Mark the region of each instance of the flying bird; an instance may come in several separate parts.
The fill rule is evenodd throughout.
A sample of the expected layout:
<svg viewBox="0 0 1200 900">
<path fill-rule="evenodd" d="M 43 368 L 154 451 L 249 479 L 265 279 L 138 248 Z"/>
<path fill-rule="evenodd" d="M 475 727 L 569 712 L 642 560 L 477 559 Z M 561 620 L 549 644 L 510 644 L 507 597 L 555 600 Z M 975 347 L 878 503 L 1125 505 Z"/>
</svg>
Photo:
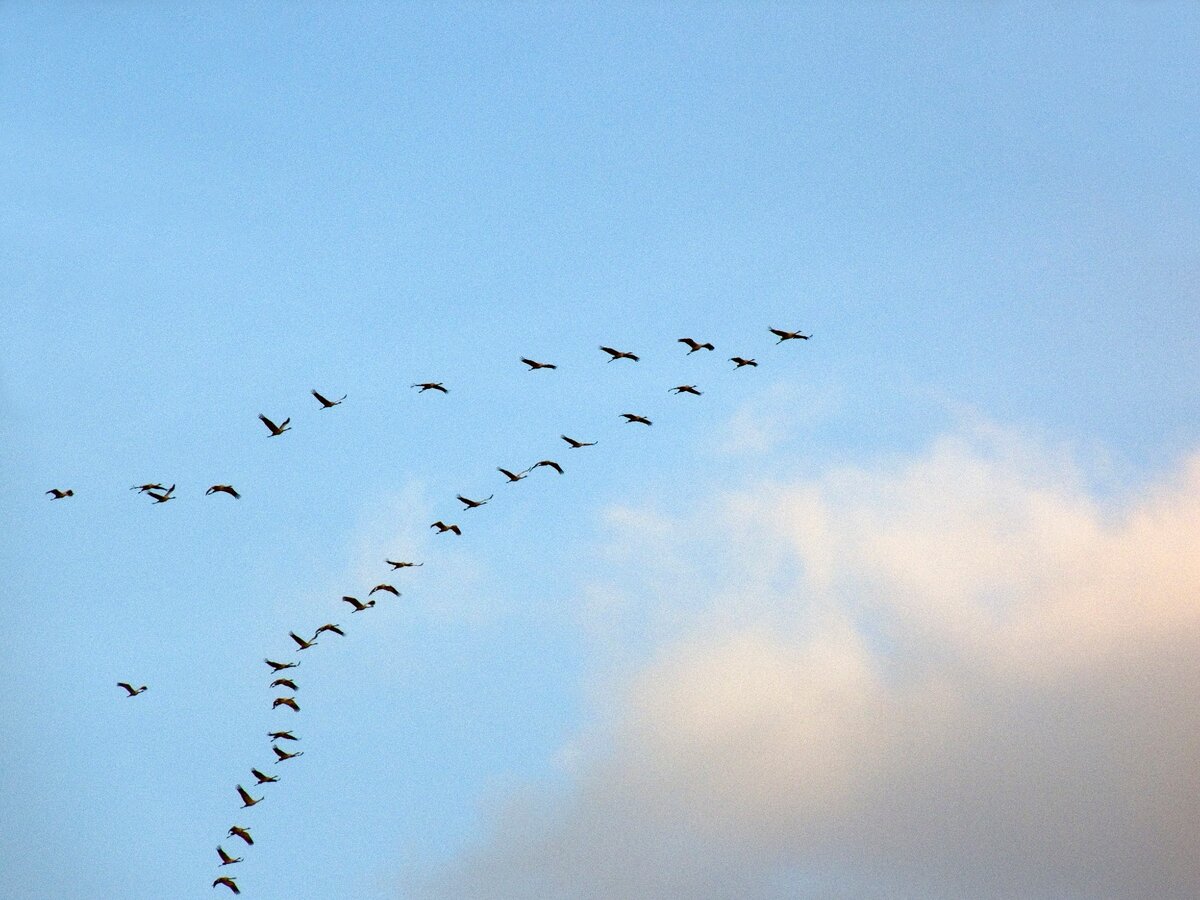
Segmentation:
<svg viewBox="0 0 1200 900">
<path fill-rule="evenodd" d="M 227 887 L 235 894 L 240 894 L 240 890 L 233 878 L 227 876 L 223 876 L 216 879 L 212 884 L 213 888 L 219 885 L 223 885 Z"/>
<path fill-rule="evenodd" d="M 394 586 L 385 583 L 381 583 L 372 588 L 368 595 L 373 594 L 378 591 L 382 591 L 390 593 L 398 598 L 401 594 Z"/>
<path fill-rule="evenodd" d="M 317 641 L 306 641 L 302 638 L 293 632 L 289 632 L 289 634 L 296 643 L 301 651 L 315 645 Z"/>
<path fill-rule="evenodd" d="M 456 524 L 448 525 L 439 520 L 429 526 L 432 528 L 437 528 L 439 535 L 448 532 L 452 532 L 460 537 L 462 533 L 460 527 Z"/>
<path fill-rule="evenodd" d="M 242 808 L 248 808 L 261 802 L 265 798 L 254 798 L 239 784 L 237 787 L 237 791 L 243 802 Z"/>
<path fill-rule="evenodd" d="M 416 563 L 404 561 L 393 561 L 389 559 L 385 560 L 385 562 L 392 567 L 393 572 L 404 568 L 423 566 L 423 563 Z"/>
<path fill-rule="evenodd" d="M 778 344 L 788 340 L 798 339 L 807 340 L 811 338 L 811 335 L 806 335 L 798 331 L 791 332 L 773 328 L 769 328 L 769 331 L 779 337 Z"/>
<path fill-rule="evenodd" d="M 272 709 L 276 708 L 281 705 L 287 706 L 297 713 L 301 710 L 293 697 L 279 697 L 274 700 L 272 704 Z"/>
<path fill-rule="evenodd" d="M 688 355 L 702 349 L 712 351 L 716 348 L 710 343 L 700 343 L 691 338 L 681 338 L 676 341 L 682 343 L 689 347 Z"/>
<path fill-rule="evenodd" d="M 272 745 L 272 749 L 277 757 L 276 764 L 280 762 L 295 758 L 303 754 L 303 751 L 298 751 L 293 753 L 289 753 L 274 745 Z"/>
<path fill-rule="evenodd" d="M 621 416 L 626 419 L 627 423 L 636 423 L 643 424 L 648 426 L 653 425 L 651 421 L 645 417 L 629 413 L 621 414 Z"/>
<path fill-rule="evenodd" d="M 149 689 L 145 684 L 135 689 L 130 683 L 120 682 L 116 686 L 123 688 L 127 693 L 128 697 L 133 697 Z"/>
<path fill-rule="evenodd" d="M 319 627 L 314 634 L 314 640 L 320 634 L 324 632 L 332 632 L 344 637 L 345 635 L 338 625 L 328 623 Z"/>
<path fill-rule="evenodd" d="M 686 393 L 698 396 L 701 396 L 702 392 L 697 389 L 695 385 L 681 385 L 668 390 L 673 393 L 680 394 Z"/>
<path fill-rule="evenodd" d="M 298 741 L 299 739 L 289 730 L 285 731 L 269 732 L 268 737 L 272 740 L 283 740 Z"/>
<path fill-rule="evenodd" d="M 206 492 L 206 496 L 218 492 L 226 493 L 236 499 L 240 499 L 240 493 L 234 489 L 231 485 L 217 484 L 210 487 Z"/>
<path fill-rule="evenodd" d="M 249 832 L 249 829 L 234 825 L 228 831 L 227 836 L 236 836 L 242 839 L 248 845 L 253 845 L 254 841 Z"/>
<path fill-rule="evenodd" d="M 516 473 L 500 467 L 496 467 L 498 471 L 505 475 L 509 483 L 514 483 L 524 478 L 527 474 L 527 470 L 520 473 Z"/>
<path fill-rule="evenodd" d="M 532 359 L 522 357 L 520 361 L 530 367 L 528 371 L 534 371 L 540 369 L 550 369 L 552 370 L 558 367 L 554 364 L 539 362 Z"/>
<path fill-rule="evenodd" d="M 347 395 L 344 394 L 343 397 L 336 400 L 329 400 L 313 388 L 310 393 L 320 402 L 322 409 L 328 409 L 340 404 L 345 400 Z"/>
<path fill-rule="evenodd" d="M 270 684 L 270 687 L 285 687 L 294 691 L 298 691 L 298 686 L 291 678 L 278 678 Z"/>
<path fill-rule="evenodd" d="M 441 383 L 417 383 L 410 386 L 421 389 L 418 392 L 421 393 L 430 390 L 435 390 L 447 395 L 448 389 Z"/>
<path fill-rule="evenodd" d="M 255 776 L 258 784 L 273 783 L 277 782 L 280 780 L 278 776 L 270 776 L 254 768 L 251 769 L 251 774 Z"/>
<path fill-rule="evenodd" d="M 457 495 L 457 499 L 461 502 L 465 504 L 464 509 L 472 509 L 480 507 L 484 505 L 491 500 L 494 495 L 489 495 L 489 497 L 482 500 L 473 500 L 462 495 Z"/>
<path fill-rule="evenodd" d="M 74 492 L 73 489 L 62 490 L 55 488 L 56 489 L 51 489 L 45 492 L 47 494 L 52 495 L 52 501 L 74 496 Z"/>
<path fill-rule="evenodd" d="M 264 659 L 264 662 L 272 668 L 274 672 L 277 672 L 299 666 L 299 662 L 280 663 L 269 659 Z"/>
<path fill-rule="evenodd" d="M 176 498 L 172 495 L 177 485 L 173 484 L 163 492 L 152 491 L 152 490 L 144 492 L 157 503 L 164 503 Z"/>
<path fill-rule="evenodd" d="M 270 436 L 278 436 L 291 429 L 289 425 L 290 421 L 290 417 L 283 420 L 281 424 L 277 425 L 269 419 L 264 414 L 259 414 L 259 418 L 270 431 Z"/>
<path fill-rule="evenodd" d="M 609 363 L 618 359 L 628 359 L 632 361 L 639 361 L 640 357 L 630 352 L 621 351 L 610 347 L 601 346 L 600 349 L 610 356 Z"/>
<path fill-rule="evenodd" d="M 356 598 L 351 596 L 343 596 L 341 599 L 345 602 L 350 603 L 353 607 L 352 612 L 359 612 L 374 606 L 377 601 L 371 600 L 364 604 Z"/>
<path fill-rule="evenodd" d="M 572 449 L 577 449 L 583 447 L 594 446 L 598 442 L 585 442 L 576 440 L 565 435 L 560 435 L 561 439 L 568 443 L 569 447 Z"/>
<path fill-rule="evenodd" d="M 734 362 L 737 369 L 745 366 L 757 367 L 757 362 L 753 359 L 746 359 L 735 356 L 729 360 Z"/>
<path fill-rule="evenodd" d="M 165 489 L 164 485 L 157 483 L 150 483 L 130 487 L 130 490 L 135 490 L 142 493 L 152 490 L 156 490 L 161 491 Z"/>
<path fill-rule="evenodd" d="M 241 857 L 231 857 L 219 844 L 216 849 L 220 859 L 221 859 L 221 866 L 225 866 L 243 861 Z"/>
<path fill-rule="evenodd" d="M 563 474 L 563 468 L 557 462 L 550 460 L 543 460 L 536 463 L 526 471 L 531 471 L 539 467 L 546 467 L 554 469 L 559 475 Z"/>
</svg>

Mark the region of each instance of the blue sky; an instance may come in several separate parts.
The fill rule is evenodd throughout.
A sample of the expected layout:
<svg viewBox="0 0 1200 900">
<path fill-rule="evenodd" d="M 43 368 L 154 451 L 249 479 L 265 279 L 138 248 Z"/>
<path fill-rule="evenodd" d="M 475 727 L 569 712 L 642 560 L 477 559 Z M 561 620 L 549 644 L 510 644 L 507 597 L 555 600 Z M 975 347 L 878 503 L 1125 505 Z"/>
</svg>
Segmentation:
<svg viewBox="0 0 1200 900">
<path fill-rule="evenodd" d="M 843 483 L 882 484 L 879 509 L 910 497 L 900 473 L 947 470 L 1001 489 L 1013 479 L 1105 511 L 1142 509 L 1198 450 L 1200 158 L 1195 121 L 1200 13 L 1185 5 L 745 5 L 653 6 L 314 4 L 102 5 L 7 3 L 0 11 L 0 268 L 4 273 L 0 370 L 6 631 L 0 875 L 14 898 L 206 896 L 228 825 L 250 824 L 258 841 L 236 872 L 248 897 L 469 896 L 473 880 L 556 896 L 561 883 L 504 878 L 533 864 L 494 836 L 585 797 L 617 765 L 640 706 L 625 696 L 666 661 L 694 658 L 690 615 L 744 583 L 752 555 L 736 532 L 738 496 L 782 530 L 798 513 L 763 505 L 763 495 L 810 497 L 871 522 L 875 508 Z M 787 896 L 841 885 L 848 895 L 935 896 L 979 875 L 935 873 L 919 855 L 879 863 L 846 844 L 817 850 L 788 834 L 758 870 L 611 888 L 610 893 Z M 766 603 L 733 604 L 706 629 L 762 628 L 784 643 L 816 626 L 780 623 L 819 561 L 788 551 L 760 575 Z M 348 628 L 302 655 L 301 715 L 271 709 L 264 655 L 288 656 L 288 634 L 330 621 Z M 240 813 L 233 787 L 270 760 L 265 732 L 294 723 L 307 755 L 284 765 L 263 806 Z M 353 617 L 337 599 L 389 579 L 405 594 Z M 1028 896 L 1088 895 L 1081 869 L 1022 887 Z M 682 856 L 736 857 L 743 836 L 710 843 L 671 832 Z M 567 468 L 507 486 L 496 472 L 547 457 Z M 178 484 L 178 501 L 155 507 L 127 487 L 154 480 Z M 875 608 L 854 617 L 864 639 L 884 641 L 886 616 Z M 768 326 L 811 330 L 813 341 L 774 346 Z M 641 353 L 640 364 L 604 363 L 600 343 Z M 427 565 L 389 577 L 384 556 L 421 558 Z M 719 352 L 686 356 L 676 337 L 712 340 Z M 456 492 L 496 498 L 482 510 L 457 512 Z M 427 531 L 436 517 L 463 524 L 461 540 Z M 520 355 L 558 362 L 558 372 L 525 373 Z M 117 681 L 151 684 L 148 694 L 126 702 Z M 410 383 L 444 380 L 449 395 L 416 394 Z M 244 499 L 202 495 L 216 482 L 234 483 Z M 259 412 L 295 427 L 269 440 Z M 309 389 L 349 399 L 320 412 Z M 651 430 L 620 423 L 627 410 L 654 418 Z M 733 372 L 731 355 L 757 356 L 759 368 Z M 703 398 L 667 395 L 679 383 L 698 383 Z M 74 487 L 74 499 L 49 503 L 48 487 Z M 600 443 L 567 451 L 560 432 Z M 1196 622 L 1163 617 L 1192 640 Z M 1183 866 L 1162 897 L 1197 874 Z M 891 882 L 900 869 L 932 880 Z"/>
</svg>

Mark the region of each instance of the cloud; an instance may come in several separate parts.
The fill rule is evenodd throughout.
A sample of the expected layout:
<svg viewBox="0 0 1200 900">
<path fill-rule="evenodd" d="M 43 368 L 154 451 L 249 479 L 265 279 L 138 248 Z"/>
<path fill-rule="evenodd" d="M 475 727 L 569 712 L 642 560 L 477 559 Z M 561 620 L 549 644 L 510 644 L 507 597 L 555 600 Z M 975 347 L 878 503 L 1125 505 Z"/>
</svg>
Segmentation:
<svg viewBox="0 0 1200 900">
<path fill-rule="evenodd" d="M 570 786 L 562 790 L 533 784 L 491 809 L 487 840 L 412 892 L 426 898 L 686 898 L 881 897 L 1192 897 L 1200 893 L 1200 860 L 1194 852 L 1200 811 L 1200 453 L 1167 478 L 1115 499 L 1086 486 L 1085 474 L 1068 459 L 991 428 L 943 438 L 918 456 L 730 494 L 682 521 L 652 510 L 614 510 L 609 554 L 623 557 L 631 581 L 593 586 L 585 628 L 597 670 L 595 719 L 561 755 Z"/>
</svg>

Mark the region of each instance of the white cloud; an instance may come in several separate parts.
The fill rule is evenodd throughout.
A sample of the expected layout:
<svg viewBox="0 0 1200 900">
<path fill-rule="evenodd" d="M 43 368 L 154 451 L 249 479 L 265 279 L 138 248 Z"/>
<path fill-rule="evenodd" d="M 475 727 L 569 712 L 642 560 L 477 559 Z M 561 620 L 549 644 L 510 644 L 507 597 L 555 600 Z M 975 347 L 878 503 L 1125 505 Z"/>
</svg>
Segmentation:
<svg viewBox="0 0 1200 900">
<path fill-rule="evenodd" d="M 912 897 L 1190 897 L 1200 895 L 1200 691 L 1200 454 L 1187 461 L 1176 474 L 1117 503 L 1097 497 L 1070 461 L 989 429 L 938 441 L 917 458 L 730 494 L 682 522 L 647 509 L 614 511 L 615 551 L 637 575 L 631 583 L 596 585 L 589 627 L 598 673 L 596 723 L 562 752 L 573 782 L 565 794 L 535 787 L 493 812 L 490 839 L 421 889 L 427 897 L 653 898 Z"/>
</svg>

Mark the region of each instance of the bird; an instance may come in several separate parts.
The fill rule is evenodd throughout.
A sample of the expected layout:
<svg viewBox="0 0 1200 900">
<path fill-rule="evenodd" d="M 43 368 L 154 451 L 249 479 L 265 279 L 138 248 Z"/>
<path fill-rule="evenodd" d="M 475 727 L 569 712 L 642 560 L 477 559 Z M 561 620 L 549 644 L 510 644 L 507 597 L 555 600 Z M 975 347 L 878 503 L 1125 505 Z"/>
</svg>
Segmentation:
<svg viewBox="0 0 1200 900">
<path fill-rule="evenodd" d="M 133 697 L 149 689 L 145 684 L 135 689 L 130 683 L 120 682 L 116 686 L 123 688 L 127 693 L 129 697 Z"/>
<path fill-rule="evenodd" d="M 482 500 L 473 500 L 462 495 L 457 495 L 457 499 L 461 502 L 465 504 L 464 509 L 472 509 L 480 507 L 486 504 L 495 495 L 489 495 L 489 497 Z"/>
<path fill-rule="evenodd" d="M 618 350 L 610 347 L 602 346 L 599 348 L 610 356 L 609 363 L 618 359 L 628 359 L 632 361 L 639 361 L 640 357 L 632 353 Z"/>
<path fill-rule="evenodd" d="M 437 528 L 439 535 L 448 532 L 452 532 L 461 537 L 462 532 L 460 527 L 456 524 L 448 525 L 439 520 L 429 526 L 432 528 Z"/>
<path fill-rule="evenodd" d="M 298 741 L 299 739 L 289 730 L 287 731 L 278 731 L 267 733 L 270 740 L 283 740 Z"/>
<path fill-rule="evenodd" d="M 306 641 L 293 632 L 289 632 L 289 634 L 296 643 L 301 651 L 310 647 L 316 644 L 316 640 L 310 641 Z"/>
<path fill-rule="evenodd" d="M 278 436 L 291 429 L 289 425 L 290 417 L 283 420 L 281 424 L 277 425 L 269 419 L 264 414 L 259 414 L 259 418 L 270 431 L 270 436 Z"/>
<path fill-rule="evenodd" d="M 496 467 L 498 471 L 505 475 L 509 483 L 515 483 L 527 476 L 527 470 L 520 473 L 516 473 L 500 467 Z"/>
<path fill-rule="evenodd" d="M 240 493 L 234 489 L 231 485 L 217 484 L 211 486 L 206 492 L 206 496 L 218 492 L 227 493 L 235 499 L 240 499 Z"/>
<path fill-rule="evenodd" d="M 423 563 L 416 563 L 404 561 L 393 561 L 389 559 L 385 560 L 385 562 L 392 567 L 393 572 L 404 568 L 423 566 Z"/>
<path fill-rule="evenodd" d="M 274 700 L 272 704 L 272 709 L 276 708 L 282 704 L 291 708 L 296 712 L 300 712 L 300 708 L 294 698 L 290 697 L 279 697 Z"/>
<path fill-rule="evenodd" d="M 152 490 L 144 492 L 157 503 L 164 503 L 174 499 L 173 495 L 176 485 L 173 484 L 163 492 L 157 492 Z"/>
<path fill-rule="evenodd" d="M 568 443 L 569 447 L 572 449 L 577 449 L 583 447 L 594 446 L 598 442 L 586 442 L 577 440 L 564 435 L 560 435 L 561 439 Z"/>
<path fill-rule="evenodd" d="M 248 808 L 261 802 L 265 798 L 254 798 L 239 784 L 237 786 L 237 790 L 243 802 L 242 808 Z"/>
<path fill-rule="evenodd" d="M 329 400 L 313 388 L 310 393 L 320 402 L 322 409 L 328 409 L 340 404 L 345 400 L 347 395 L 344 394 L 343 397 L 336 400 Z"/>
<path fill-rule="evenodd" d="M 689 346 L 688 355 L 702 349 L 713 351 L 715 348 L 710 342 L 700 343 L 691 338 L 681 338 L 676 341 Z"/>
<path fill-rule="evenodd" d="M 807 336 L 799 331 L 790 332 L 774 328 L 769 328 L 769 331 L 779 337 L 778 344 L 788 340 L 798 339 L 807 340 L 811 338 L 811 334 Z"/>
<path fill-rule="evenodd" d="M 227 876 L 223 876 L 214 880 L 211 886 L 223 885 L 227 887 L 235 894 L 240 894 L 240 890 L 233 878 Z"/>
<path fill-rule="evenodd" d="M 69 489 L 63 490 L 55 488 L 44 492 L 47 494 L 52 495 L 52 500 L 58 500 L 74 496 L 74 492 L 73 489 Z"/>
<path fill-rule="evenodd" d="M 332 632 L 344 637 L 345 635 L 338 625 L 328 623 L 319 627 L 314 634 L 314 640 L 320 634 L 324 632 Z"/>
<path fill-rule="evenodd" d="M 225 866 L 243 861 L 241 857 L 231 857 L 219 844 L 216 849 L 220 859 L 221 859 L 221 866 Z"/>
<path fill-rule="evenodd" d="M 278 678 L 270 684 L 270 687 L 285 687 L 294 691 L 298 691 L 298 686 L 291 678 Z"/>
<path fill-rule="evenodd" d="M 249 829 L 234 825 L 228 831 L 227 836 L 236 836 L 242 839 L 248 845 L 253 845 L 254 841 L 249 832 Z"/>
<path fill-rule="evenodd" d="M 394 586 L 385 583 L 381 583 L 372 588 L 368 595 L 370 595 L 378 591 L 382 591 L 390 593 L 398 598 L 401 594 Z"/>
<path fill-rule="evenodd" d="M 374 606 L 376 601 L 370 600 L 364 604 L 356 598 L 351 596 L 343 596 L 341 599 L 345 602 L 350 603 L 353 607 L 352 612 L 359 612 Z"/>
<path fill-rule="evenodd" d="M 543 460 L 536 463 L 527 470 L 531 472 L 534 469 L 541 467 L 546 467 L 554 469 L 559 475 L 563 474 L 563 468 L 558 463 L 551 460 Z"/>
<path fill-rule="evenodd" d="M 702 392 L 697 389 L 695 385 L 681 385 L 668 390 L 673 393 L 680 394 L 686 393 L 698 396 L 701 396 Z"/>
<path fill-rule="evenodd" d="M 753 359 L 746 359 L 736 356 L 729 359 L 735 363 L 736 369 L 745 366 L 757 367 L 757 362 Z"/>
<path fill-rule="evenodd" d="M 270 776 L 254 768 L 251 769 L 251 774 L 255 776 L 258 784 L 273 783 L 278 782 L 280 779 L 276 776 Z"/>
<path fill-rule="evenodd" d="M 447 395 L 448 391 L 441 382 L 437 383 L 418 383 L 411 385 L 411 387 L 420 388 L 419 393 L 431 390 L 435 390 Z"/>
<path fill-rule="evenodd" d="M 264 659 L 264 662 L 270 666 L 276 673 L 283 670 L 293 668 L 298 666 L 299 662 L 280 663 L 269 659 Z"/>
<path fill-rule="evenodd" d="M 274 745 L 272 745 L 272 749 L 277 757 L 276 764 L 280 762 L 295 758 L 303 754 L 303 751 L 298 751 L 293 753 L 289 753 Z"/>
<path fill-rule="evenodd" d="M 640 423 L 648 426 L 653 425 L 651 421 L 645 417 L 630 413 L 621 414 L 621 416 L 626 419 L 627 423 Z"/>
<path fill-rule="evenodd" d="M 522 357 L 520 361 L 530 367 L 528 371 L 534 371 L 540 369 L 550 369 L 552 370 L 558 367 L 554 364 L 539 362 L 529 358 Z"/>
<path fill-rule="evenodd" d="M 165 489 L 164 485 L 157 483 L 148 483 L 141 485 L 133 486 L 129 489 L 143 493 L 150 490 L 158 490 L 160 491 Z"/>
</svg>

